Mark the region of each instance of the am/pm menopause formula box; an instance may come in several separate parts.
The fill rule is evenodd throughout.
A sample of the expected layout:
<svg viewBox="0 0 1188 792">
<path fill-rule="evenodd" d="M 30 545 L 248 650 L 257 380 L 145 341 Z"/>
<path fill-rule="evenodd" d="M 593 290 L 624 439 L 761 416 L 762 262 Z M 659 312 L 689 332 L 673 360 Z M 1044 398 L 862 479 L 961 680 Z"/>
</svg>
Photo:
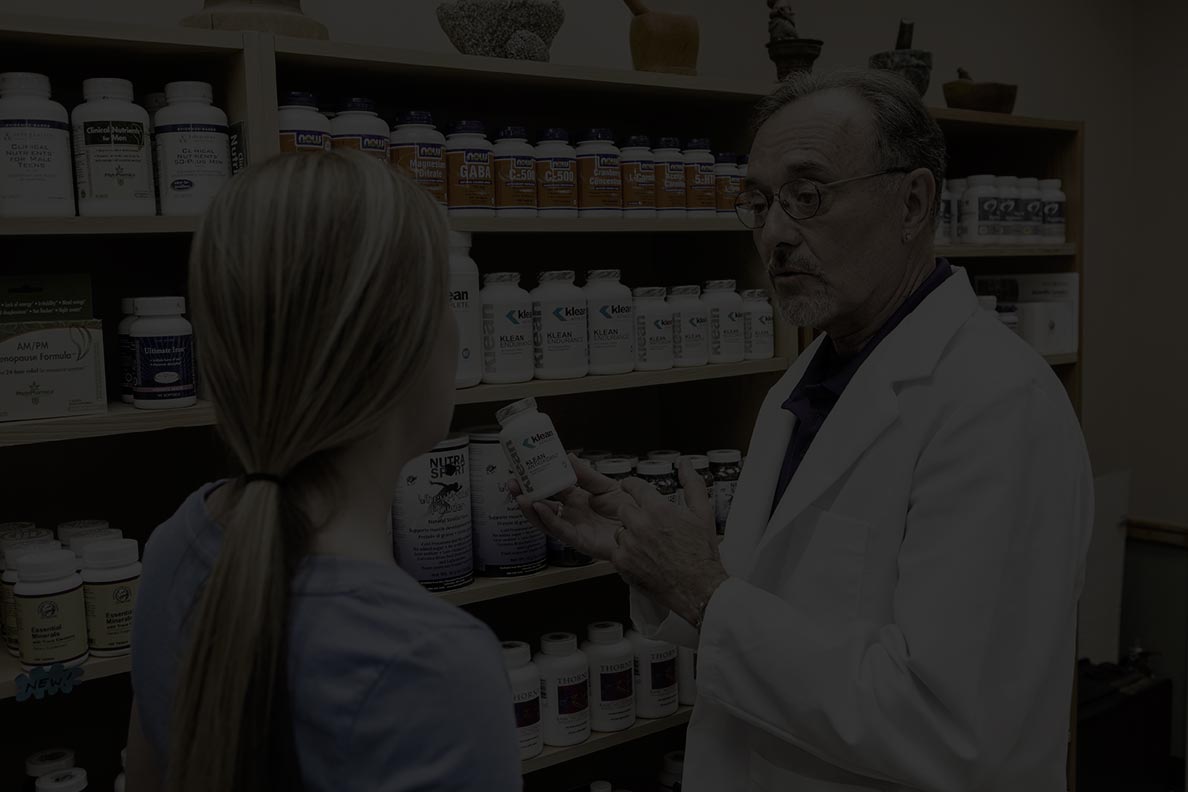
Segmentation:
<svg viewBox="0 0 1188 792">
<path fill-rule="evenodd" d="M 84 278 L 54 278 L 41 280 L 0 279 L 0 421 L 35 419 L 104 413 L 107 409 L 101 320 L 91 318 L 89 282 Z"/>
</svg>

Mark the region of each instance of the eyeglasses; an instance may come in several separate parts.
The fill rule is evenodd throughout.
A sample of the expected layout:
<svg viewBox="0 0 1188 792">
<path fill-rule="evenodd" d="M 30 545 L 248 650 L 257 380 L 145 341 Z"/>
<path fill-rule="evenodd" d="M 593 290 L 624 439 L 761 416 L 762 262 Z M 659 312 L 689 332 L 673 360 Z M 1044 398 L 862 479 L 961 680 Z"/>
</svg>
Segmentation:
<svg viewBox="0 0 1188 792">
<path fill-rule="evenodd" d="M 817 215 L 821 210 L 824 196 L 828 190 L 841 185 L 886 175 L 910 173 L 909 169 L 890 169 L 879 172 L 847 178 L 824 184 L 802 178 L 789 181 L 778 190 L 776 195 L 780 206 L 789 217 L 796 220 L 807 220 Z M 743 191 L 736 199 L 735 206 L 737 216 L 746 227 L 753 230 L 761 228 L 766 224 L 772 198 L 758 189 Z"/>
</svg>

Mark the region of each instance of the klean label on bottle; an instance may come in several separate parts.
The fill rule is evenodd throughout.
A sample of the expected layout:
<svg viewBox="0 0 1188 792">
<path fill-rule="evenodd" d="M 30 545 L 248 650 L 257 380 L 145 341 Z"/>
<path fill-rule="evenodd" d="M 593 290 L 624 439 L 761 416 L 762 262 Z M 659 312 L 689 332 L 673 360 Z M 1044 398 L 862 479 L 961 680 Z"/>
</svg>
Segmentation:
<svg viewBox="0 0 1188 792">
<path fill-rule="evenodd" d="M 347 150 L 354 150 L 374 156 L 385 161 L 389 161 L 389 151 L 390 141 L 388 136 L 377 134 L 350 134 L 346 135 L 337 135 L 332 138 L 332 145 L 334 149 Z"/>
<path fill-rule="evenodd" d="M 281 130 L 280 135 L 280 149 L 282 153 L 320 152 L 332 149 L 332 140 L 329 133 L 318 130 L 295 130 Z"/>
<path fill-rule="evenodd" d="M 656 189 L 655 164 L 649 161 L 632 160 L 622 162 L 623 180 L 623 206 L 625 210 L 652 210 L 656 208 Z"/>
<path fill-rule="evenodd" d="M 621 210 L 623 205 L 623 192 L 621 158 L 618 154 L 598 153 L 579 155 L 578 159 L 579 175 L 579 204 L 582 209 L 595 210 Z"/>
<path fill-rule="evenodd" d="M 441 143 L 431 142 L 429 143 L 401 143 L 391 145 L 390 152 L 391 163 L 425 189 L 441 204 L 447 204 L 447 188 L 445 146 Z"/>
<path fill-rule="evenodd" d="M 718 213 L 735 213 L 735 202 L 741 190 L 741 177 L 734 175 L 715 175 L 717 209 Z"/>
<path fill-rule="evenodd" d="M 70 129 L 66 122 L 38 119 L 0 119 L 0 213 L 9 216 L 20 216 L 22 202 L 31 202 L 43 205 L 61 204 L 64 212 L 73 208 L 73 185 L 71 175 Z"/>
<path fill-rule="evenodd" d="M 513 209 L 522 208 L 535 209 L 537 205 L 536 166 L 534 156 L 500 156 L 495 159 L 495 185 L 496 207 L 502 209 Z"/>
<path fill-rule="evenodd" d="M 588 363 L 588 341 L 587 306 L 581 303 L 547 301 L 533 303 L 534 322 L 533 327 L 535 369 L 556 369 L 579 368 Z"/>
<path fill-rule="evenodd" d="M 577 186 L 577 159 L 569 157 L 545 157 L 536 160 L 537 183 L 539 210 L 542 212 L 577 209 L 579 205 Z"/>
<path fill-rule="evenodd" d="M 470 209 L 474 208 L 489 209 L 495 206 L 494 182 L 492 152 L 485 149 L 468 149 L 451 150 L 447 154 L 448 189 L 449 207 L 456 209 Z"/>
<path fill-rule="evenodd" d="M 675 160 L 656 163 L 657 194 L 657 208 L 661 210 L 685 210 L 687 206 L 687 188 L 684 161 Z"/>
<path fill-rule="evenodd" d="M 192 336 L 159 336 L 135 338 L 136 350 L 136 374 L 133 393 L 135 399 L 152 401 L 189 398 L 195 395 L 195 383 Z"/>
<path fill-rule="evenodd" d="M 124 651 L 130 648 L 133 615 L 139 583 L 139 576 L 119 581 L 98 583 L 84 583 L 84 593 L 87 629 L 91 649 L 98 652 Z"/>
<path fill-rule="evenodd" d="M 592 365 L 602 365 L 616 362 L 631 357 L 634 343 L 633 334 L 634 308 L 631 303 L 618 303 L 610 301 L 596 301 L 590 306 L 592 312 L 589 317 L 589 339 L 590 361 Z"/>
<path fill-rule="evenodd" d="M 711 163 L 690 163 L 685 166 L 687 201 L 687 209 L 691 211 L 703 210 L 716 211 L 717 204 L 715 164 Z"/>
<path fill-rule="evenodd" d="M 672 315 L 640 312 L 637 316 L 636 359 L 639 364 L 671 362 L 674 352 Z"/>
<path fill-rule="evenodd" d="M 774 347 L 774 322 L 773 315 L 756 312 L 744 312 L 744 354 L 749 357 L 753 355 L 771 355 Z"/>
<path fill-rule="evenodd" d="M 69 590 L 51 595 L 16 595 L 21 662 L 29 666 L 44 666 L 75 661 L 88 654 L 84 596 L 81 584 Z"/>
<path fill-rule="evenodd" d="M 493 373 L 513 369 L 517 371 L 531 370 L 533 365 L 533 313 L 529 309 L 508 304 L 487 303 L 482 306 L 482 323 L 484 366 L 486 372 Z"/>
</svg>

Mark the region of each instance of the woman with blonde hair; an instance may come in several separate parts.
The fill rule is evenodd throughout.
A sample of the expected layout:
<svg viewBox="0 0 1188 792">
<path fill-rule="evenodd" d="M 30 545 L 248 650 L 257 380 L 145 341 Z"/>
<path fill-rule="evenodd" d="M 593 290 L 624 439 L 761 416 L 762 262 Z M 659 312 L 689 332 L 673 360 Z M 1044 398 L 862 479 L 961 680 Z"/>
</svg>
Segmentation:
<svg viewBox="0 0 1188 792">
<path fill-rule="evenodd" d="M 434 200 L 397 172 L 362 154 L 329 154 L 279 156 L 234 178 L 205 215 L 191 249 L 189 289 L 205 384 L 216 406 L 220 433 L 246 474 L 207 485 L 192 495 L 148 541 L 134 627 L 132 679 L 135 691 L 128 760 L 129 792 L 260 792 L 264 790 L 519 790 L 521 782 L 511 698 L 498 644 L 485 625 L 427 593 L 392 560 L 390 510 L 402 466 L 446 436 L 453 408 L 456 329 L 447 302 L 447 226 Z"/>
</svg>

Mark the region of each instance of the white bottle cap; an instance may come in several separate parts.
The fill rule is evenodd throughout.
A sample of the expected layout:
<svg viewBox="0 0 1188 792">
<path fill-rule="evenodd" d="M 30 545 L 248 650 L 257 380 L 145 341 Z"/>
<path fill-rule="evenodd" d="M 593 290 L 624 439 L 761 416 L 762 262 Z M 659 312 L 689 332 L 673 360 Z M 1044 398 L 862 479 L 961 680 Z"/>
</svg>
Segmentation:
<svg viewBox="0 0 1188 792">
<path fill-rule="evenodd" d="M 658 286 L 660 287 L 638 287 L 634 289 L 633 294 L 636 299 L 647 300 L 664 300 L 666 296 L 666 287 Z"/>
<path fill-rule="evenodd" d="M 984 310 L 994 312 L 997 308 L 997 297 L 992 295 L 979 295 L 978 298 L 979 307 Z"/>
<path fill-rule="evenodd" d="M 1018 185 L 1018 178 L 1013 176 L 1000 176 L 996 178 L 996 185 L 1000 187 L 1012 187 Z"/>
<path fill-rule="evenodd" d="M 556 281 L 566 281 L 571 282 L 575 280 L 575 272 L 571 270 L 563 270 L 561 271 L 550 271 L 542 272 L 539 277 L 539 282 Z"/>
<path fill-rule="evenodd" d="M 35 523 L 30 521 L 14 521 L 8 522 L 0 523 L 0 540 L 8 538 L 18 538 L 24 532 L 37 530 Z"/>
<path fill-rule="evenodd" d="M 127 101 L 132 101 L 134 93 L 132 82 L 124 79 L 114 78 L 93 78 L 84 80 L 83 85 L 84 98 L 88 101 L 102 99 L 115 99 Z"/>
<path fill-rule="evenodd" d="M 681 455 L 680 451 L 672 449 L 661 449 L 659 450 L 653 450 L 648 452 L 646 457 L 650 460 L 658 460 L 672 462 L 677 461 Z"/>
<path fill-rule="evenodd" d="M 664 774 L 679 777 L 683 775 L 684 751 L 674 751 L 664 755 L 663 770 Z"/>
<path fill-rule="evenodd" d="M 957 178 L 948 180 L 948 184 L 951 190 L 955 192 L 966 189 L 968 183 L 966 178 Z"/>
<path fill-rule="evenodd" d="M 129 315 L 133 315 L 134 311 L 134 298 L 121 298 L 120 305 L 121 313 L 126 316 Z"/>
<path fill-rule="evenodd" d="M 596 270 L 591 270 L 587 271 L 587 280 L 619 280 L 621 277 L 621 270 L 617 269 L 600 269 Z"/>
<path fill-rule="evenodd" d="M 36 792 L 85 792 L 88 782 L 85 769 L 75 767 L 45 775 L 37 779 L 35 786 Z"/>
<path fill-rule="evenodd" d="M 578 647 L 576 634 L 560 632 L 545 634 L 541 639 L 541 650 L 543 654 L 554 656 L 565 656 L 576 652 Z"/>
<path fill-rule="evenodd" d="M 502 427 L 506 425 L 507 421 L 514 416 L 524 412 L 533 411 L 537 410 L 537 404 L 535 398 L 529 397 L 508 405 L 496 412 L 496 418 Z"/>
<path fill-rule="evenodd" d="M 449 232 L 449 248 L 464 248 L 469 249 L 472 245 L 472 234 L 469 232 L 451 231 Z"/>
<path fill-rule="evenodd" d="M 969 187 L 990 186 L 994 185 L 997 176 L 986 174 L 982 174 L 969 177 L 968 181 Z"/>
<path fill-rule="evenodd" d="M 1039 181 L 1040 188 L 1046 190 L 1061 190 L 1062 186 L 1062 179 L 1044 179 Z"/>
<path fill-rule="evenodd" d="M 66 748 L 54 748 L 39 751 L 28 756 L 25 762 L 26 775 L 35 778 L 54 772 L 73 768 L 75 760 L 75 754 L 73 750 Z"/>
<path fill-rule="evenodd" d="M 208 103 L 213 102 L 213 92 L 211 84 L 198 81 L 178 81 L 165 84 L 165 90 L 166 98 L 169 103 L 184 101 L 202 101 Z"/>
<path fill-rule="evenodd" d="M 593 449 L 591 450 L 585 450 L 578 455 L 581 457 L 587 459 L 594 463 L 596 463 L 610 458 L 615 455 L 611 451 L 598 449 Z"/>
<path fill-rule="evenodd" d="M 587 635 L 590 642 L 597 644 L 610 644 L 617 643 L 623 639 L 624 631 L 621 623 L 613 621 L 602 621 L 590 624 L 587 629 Z"/>
<path fill-rule="evenodd" d="M 736 281 L 732 279 L 722 279 L 720 280 L 711 280 L 706 282 L 705 287 L 705 291 L 718 291 L 725 290 L 732 291 L 736 289 Z"/>
<path fill-rule="evenodd" d="M 42 74 L 26 72 L 6 72 L 0 74 L 0 94 L 11 95 L 29 95 L 49 98 L 51 94 L 51 84 L 48 76 Z"/>
<path fill-rule="evenodd" d="M 707 455 L 710 462 L 716 464 L 722 464 L 737 463 L 741 461 L 741 453 L 739 450 L 727 449 L 718 449 L 708 451 Z"/>
<path fill-rule="evenodd" d="M 744 300 L 765 301 L 768 299 L 768 292 L 764 289 L 749 289 L 741 291 L 741 295 Z"/>
<path fill-rule="evenodd" d="M 515 272 L 500 272 L 496 273 L 489 273 L 484 276 L 484 284 L 501 283 L 507 283 L 518 284 L 521 278 L 520 274 Z"/>
<path fill-rule="evenodd" d="M 531 662 L 531 650 L 528 644 L 524 642 L 514 641 L 502 642 L 502 648 L 505 665 L 508 669 L 514 669 L 522 667 Z"/>
<path fill-rule="evenodd" d="M 151 115 L 164 107 L 168 104 L 168 100 L 164 92 L 152 92 L 144 95 L 141 100 L 142 105 Z"/>
<path fill-rule="evenodd" d="M 1019 179 L 1019 186 L 1022 188 L 1031 189 L 1038 188 L 1039 184 L 1039 179 L 1034 177 L 1027 177 Z"/>
<path fill-rule="evenodd" d="M 83 559 L 85 547 L 95 543 L 115 540 L 124 538 L 120 530 L 108 528 L 109 529 L 99 529 L 83 534 L 77 535 L 69 541 L 69 546 L 79 560 Z"/>
<path fill-rule="evenodd" d="M 621 458 L 612 458 L 598 461 L 595 466 L 597 472 L 604 475 L 613 475 L 630 474 L 633 469 L 633 465 L 629 459 Z"/>
<path fill-rule="evenodd" d="M 672 287 L 668 290 L 671 296 L 689 296 L 696 297 L 700 296 L 701 290 L 700 286 L 694 285 L 681 285 Z"/>
<path fill-rule="evenodd" d="M 108 521 L 104 520 L 90 520 L 78 520 L 59 523 L 57 532 L 58 538 L 64 543 L 68 544 L 74 537 L 83 533 L 98 529 L 105 529 L 110 527 Z"/>
<path fill-rule="evenodd" d="M 77 568 L 77 559 L 74 553 L 69 550 L 60 549 L 26 554 L 20 557 L 16 563 L 16 572 L 21 582 L 37 582 L 50 581 L 69 576 L 75 573 Z"/>
<path fill-rule="evenodd" d="M 652 459 L 639 462 L 637 470 L 638 474 L 642 476 L 671 475 L 673 468 L 672 463 L 667 461 Z"/>
<path fill-rule="evenodd" d="M 137 316 L 160 316 L 179 315 L 185 313 L 185 297 L 175 296 L 177 297 L 148 297 L 134 298 L 134 310 Z"/>
<path fill-rule="evenodd" d="M 22 557 L 31 553 L 52 551 L 62 549 L 61 543 L 55 540 L 43 539 L 36 539 L 5 546 L 3 550 L 3 565 L 5 569 L 15 571 L 17 560 Z"/>
<path fill-rule="evenodd" d="M 139 548 L 135 539 L 107 539 L 86 544 L 83 553 L 84 567 L 90 569 L 101 569 L 116 568 L 136 564 L 139 560 Z"/>
<path fill-rule="evenodd" d="M 694 470 L 698 470 L 707 469 L 709 465 L 709 457 L 706 455 L 689 455 L 681 457 L 690 463 Z"/>
<path fill-rule="evenodd" d="M 591 783 L 589 788 L 591 792 L 613 792 L 613 788 L 610 782 L 599 780 Z"/>
<path fill-rule="evenodd" d="M 31 527 L 6 530 L 0 534 L 0 565 L 11 547 L 40 542 L 44 543 L 52 540 L 52 533 L 45 529 L 39 529 L 32 527 L 33 523 L 27 523 Z"/>
</svg>

